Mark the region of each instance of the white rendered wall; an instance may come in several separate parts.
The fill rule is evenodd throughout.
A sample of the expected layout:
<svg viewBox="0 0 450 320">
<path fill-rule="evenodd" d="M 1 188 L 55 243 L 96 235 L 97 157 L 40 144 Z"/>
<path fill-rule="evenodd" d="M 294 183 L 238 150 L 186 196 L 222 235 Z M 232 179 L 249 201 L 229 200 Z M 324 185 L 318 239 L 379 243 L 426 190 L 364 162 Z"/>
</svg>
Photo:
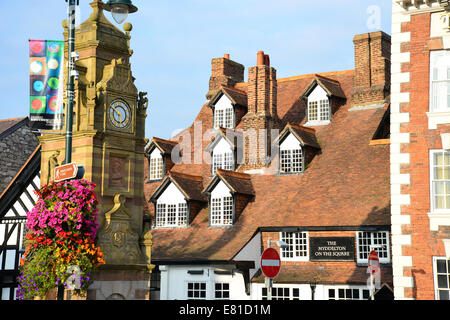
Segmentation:
<svg viewBox="0 0 450 320">
<path fill-rule="evenodd" d="M 261 249 L 261 232 L 259 232 L 243 247 L 233 259 L 235 261 L 255 261 L 255 268 L 250 269 L 250 280 L 260 268 L 260 260 L 262 254 Z"/>
<path fill-rule="evenodd" d="M 215 274 L 214 270 L 224 270 L 231 267 L 229 265 L 199 265 L 187 265 L 183 266 L 160 266 L 161 274 L 161 289 L 160 300 L 187 300 L 187 287 L 189 282 L 206 282 L 206 300 L 215 300 L 215 283 L 228 283 L 230 290 L 230 300 L 249 300 L 250 296 L 245 293 L 245 285 L 243 275 L 235 270 L 233 274 Z M 189 270 L 203 271 L 203 274 L 197 275 L 193 275 L 188 273 Z"/>
<path fill-rule="evenodd" d="M 216 111 L 217 110 L 223 110 L 228 108 L 232 108 L 232 103 L 230 99 L 224 94 L 222 96 L 217 102 L 214 107 Z"/>
<path fill-rule="evenodd" d="M 169 184 L 169 185 L 164 191 L 158 199 L 157 201 L 158 203 L 173 204 L 183 203 L 186 201 L 184 196 L 176 186 L 172 183 Z"/>
<path fill-rule="evenodd" d="M 160 150 L 156 147 L 155 147 L 153 151 L 150 154 L 150 158 L 162 158 L 162 155 Z"/>
<path fill-rule="evenodd" d="M 280 145 L 280 150 L 288 150 L 301 149 L 301 144 L 293 134 L 289 133 L 288 135 L 283 141 Z"/>
<path fill-rule="evenodd" d="M 221 136 L 220 140 L 214 148 L 213 150 L 213 154 L 217 154 L 232 153 L 233 151 L 230 144 L 222 137 Z"/>
<path fill-rule="evenodd" d="M 211 193 L 211 198 L 220 198 L 228 196 L 232 196 L 232 194 L 228 187 L 222 182 L 224 181 L 219 181 L 218 183 Z"/>
<path fill-rule="evenodd" d="M 316 101 L 321 100 L 328 99 L 327 93 L 326 92 L 320 85 L 316 85 L 315 89 L 312 91 L 308 97 L 308 101 Z"/>
</svg>

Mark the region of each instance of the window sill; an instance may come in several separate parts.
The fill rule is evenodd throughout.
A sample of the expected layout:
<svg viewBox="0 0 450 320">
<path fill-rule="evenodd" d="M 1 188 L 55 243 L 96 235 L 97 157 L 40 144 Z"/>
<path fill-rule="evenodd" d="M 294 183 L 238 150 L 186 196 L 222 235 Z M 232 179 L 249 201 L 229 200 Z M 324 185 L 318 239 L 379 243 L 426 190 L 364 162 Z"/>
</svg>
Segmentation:
<svg viewBox="0 0 450 320">
<path fill-rule="evenodd" d="M 331 121 L 329 120 L 322 120 L 318 121 L 309 121 L 303 125 L 306 127 L 313 126 L 322 126 L 330 124 Z"/>
<path fill-rule="evenodd" d="M 428 126 L 429 130 L 433 129 L 437 129 L 437 125 L 442 124 L 450 124 L 450 111 L 446 111 L 448 112 L 428 112 L 426 113 L 428 118 Z"/>
<path fill-rule="evenodd" d="M 433 231 L 438 231 L 440 225 L 441 226 L 450 226 L 450 211 L 445 211 L 447 212 L 430 212 L 429 211 L 428 216 L 430 220 L 430 230 Z"/>
<path fill-rule="evenodd" d="M 190 226 L 160 226 L 158 227 L 153 227 L 152 230 L 165 230 L 182 229 L 186 229 Z"/>
</svg>

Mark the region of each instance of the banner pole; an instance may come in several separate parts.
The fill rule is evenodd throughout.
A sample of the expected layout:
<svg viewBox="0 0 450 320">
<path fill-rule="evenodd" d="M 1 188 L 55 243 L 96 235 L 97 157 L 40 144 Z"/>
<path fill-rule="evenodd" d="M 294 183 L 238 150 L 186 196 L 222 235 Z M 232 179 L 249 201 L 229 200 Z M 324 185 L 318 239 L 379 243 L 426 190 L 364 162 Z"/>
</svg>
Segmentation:
<svg viewBox="0 0 450 320">
<path fill-rule="evenodd" d="M 65 164 L 68 164 L 72 162 L 72 146 L 73 114 L 74 92 L 74 78 L 73 71 L 75 71 L 75 64 L 72 55 L 75 49 L 75 26 L 76 4 L 77 0 L 69 0 L 69 8 L 68 31 L 68 69 L 67 92 L 67 99 L 66 122 L 66 132 L 65 155 Z"/>
</svg>

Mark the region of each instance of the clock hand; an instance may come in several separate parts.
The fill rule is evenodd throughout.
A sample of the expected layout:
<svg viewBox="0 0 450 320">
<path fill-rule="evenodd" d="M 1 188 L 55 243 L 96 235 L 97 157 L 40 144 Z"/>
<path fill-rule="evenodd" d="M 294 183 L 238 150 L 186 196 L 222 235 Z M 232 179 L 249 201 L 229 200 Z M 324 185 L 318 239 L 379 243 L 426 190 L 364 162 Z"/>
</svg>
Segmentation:
<svg viewBox="0 0 450 320">
<path fill-rule="evenodd" d="M 111 108 L 117 112 L 119 116 L 119 118 L 121 118 L 121 114 L 115 107 L 111 105 Z"/>
</svg>

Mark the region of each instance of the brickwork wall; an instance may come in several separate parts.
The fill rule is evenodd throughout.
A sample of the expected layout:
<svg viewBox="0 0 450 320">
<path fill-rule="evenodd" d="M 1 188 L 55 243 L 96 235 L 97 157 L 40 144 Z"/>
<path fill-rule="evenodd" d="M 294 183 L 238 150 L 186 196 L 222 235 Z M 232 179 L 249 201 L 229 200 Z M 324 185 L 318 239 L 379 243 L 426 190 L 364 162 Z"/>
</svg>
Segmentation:
<svg viewBox="0 0 450 320">
<path fill-rule="evenodd" d="M 379 31 L 370 33 L 362 34 L 355 36 L 353 41 L 355 48 L 355 71 L 354 82 L 352 92 L 352 105 L 369 105 L 384 102 L 389 93 L 390 87 L 389 83 L 390 75 L 390 55 L 391 37 L 383 32 Z"/>
<path fill-rule="evenodd" d="M 221 85 L 233 87 L 237 83 L 244 82 L 244 66 L 227 58 L 216 58 L 212 60 L 212 73 L 209 82 L 209 91 L 206 95 L 207 99 L 211 99 L 217 92 Z"/>
<path fill-rule="evenodd" d="M 440 226 L 436 229 L 431 226 L 429 214 L 431 210 L 430 187 L 430 149 L 442 149 L 440 133 L 450 132 L 450 125 L 440 125 L 435 129 L 429 129 L 427 112 L 429 112 L 430 50 L 443 49 L 430 36 L 431 12 L 426 12 L 400 17 L 400 21 L 394 20 L 399 26 L 393 42 L 398 46 L 393 59 L 393 84 L 391 120 L 391 170 L 393 229 L 393 252 L 394 292 L 396 299 L 435 300 L 435 294 L 433 268 L 433 256 L 445 256 L 442 239 L 450 239 L 450 226 Z"/>
</svg>

